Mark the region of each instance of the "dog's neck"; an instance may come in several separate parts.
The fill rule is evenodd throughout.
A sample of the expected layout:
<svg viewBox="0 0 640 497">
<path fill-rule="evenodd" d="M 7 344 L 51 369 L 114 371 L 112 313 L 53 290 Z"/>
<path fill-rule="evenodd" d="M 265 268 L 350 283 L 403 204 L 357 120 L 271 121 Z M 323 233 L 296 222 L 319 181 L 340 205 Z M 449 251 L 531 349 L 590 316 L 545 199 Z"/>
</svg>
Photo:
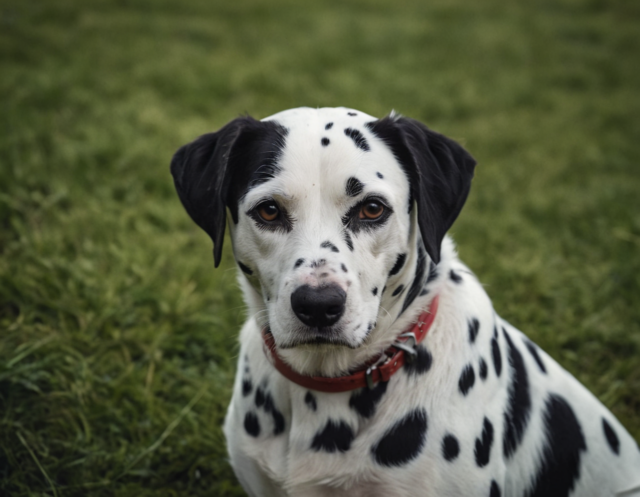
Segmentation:
<svg viewBox="0 0 640 497">
<path fill-rule="evenodd" d="M 440 261 L 436 266 L 425 253 L 422 263 L 419 254 L 424 254 L 419 236 L 413 231 L 410 242 L 421 249 L 409 251 L 410 256 L 403 268 L 393 280 L 393 285 L 383 291 L 376 325 L 359 348 L 351 349 L 343 346 L 323 345 L 309 345 L 278 351 L 281 357 L 295 370 L 302 374 L 334 377 L 349 373 L 383 353 L 391 344 L 397 336 L 414 323 L 419 315 L 439 292 L 439 288 L 449 272 L 451 264 L 457 256 L 452 240 L 447 237 L 443 240 Z M 260 318 L 266 314 L 266 308 L 262 296 L 241 272 L 239 280 L 248 308 L 250 316 L 254 317 L 260 328 L 264 324 Z M 392 294 L 399 286 L 404 287 L 400 296 Z"/>
</svg>

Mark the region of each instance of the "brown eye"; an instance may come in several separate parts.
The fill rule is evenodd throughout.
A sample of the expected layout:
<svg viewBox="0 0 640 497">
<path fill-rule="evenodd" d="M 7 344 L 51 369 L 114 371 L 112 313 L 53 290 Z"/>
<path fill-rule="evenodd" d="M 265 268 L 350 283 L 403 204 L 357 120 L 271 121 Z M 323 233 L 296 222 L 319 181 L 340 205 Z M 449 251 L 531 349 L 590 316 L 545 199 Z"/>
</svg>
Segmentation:
<svg viewBox="0 0 640 497">
<path fill-rule="evenodd" d="M 359 213 L 359 219 L 365 219 L 374 220 L 379 218 L 383 214 L 384 210 L 383 204 L 377 201 L 370 201 L 363 205 Z"/>
<path fill-rule="evenodd" d="M 279 215 L 280 211 L 275 202 L 271 201 L 267 201 L 259 205 L 256 210 L 260 218 L 265 221 L 268 222 L 274 221 Z"/>
</svg>

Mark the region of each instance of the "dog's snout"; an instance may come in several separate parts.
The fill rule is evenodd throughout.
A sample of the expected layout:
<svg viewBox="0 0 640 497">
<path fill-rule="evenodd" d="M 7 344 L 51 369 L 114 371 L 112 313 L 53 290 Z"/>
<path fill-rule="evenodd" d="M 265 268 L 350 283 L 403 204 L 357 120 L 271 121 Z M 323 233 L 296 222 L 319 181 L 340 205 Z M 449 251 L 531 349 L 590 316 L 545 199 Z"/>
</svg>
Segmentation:
<svg viewBox="0 0 640 497">
<path fill-rule="evenodd" d="M 294 312 L 299 319 L 308 326 L 317 327 L 327 327 L 336 323 L 343 314 L 345 309 L 346 295 L 345 291 L 336 285 L 332 285 L 317 287 L 312 287 L 308 285 L 303 285 L 296 289 L 291 296 L 291 305 Z"/>
</svg>

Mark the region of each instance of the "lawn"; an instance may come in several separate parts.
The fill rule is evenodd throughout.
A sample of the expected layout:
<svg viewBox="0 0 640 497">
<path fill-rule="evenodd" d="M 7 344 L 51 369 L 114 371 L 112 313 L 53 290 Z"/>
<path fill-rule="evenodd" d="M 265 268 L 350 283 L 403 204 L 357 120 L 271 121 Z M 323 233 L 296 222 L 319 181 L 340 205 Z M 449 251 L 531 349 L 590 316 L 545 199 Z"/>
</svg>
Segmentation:
<svg viewBox="0 0 640 497">
<path fill-rule="evenodd" d="M 167 167 L 177 147 L 245 112 L 259 119 L 289 107 L 346 105 L 380 117 L 394 109 L 462 142 L 479 162 L 470 199 L 452 230 L 462 257 L 485 284 L 497 311 L 538 343 L 590 388 L 640 440 L 640 62 L 640 3 L 621 0 L 543 0 L 535 2 L 436 0 L 360 1 L 190 0 L 46 1 L 4 0 L 0 6 L 0 494 L 15 496 L 243 496 L 227 460 L 221 425 L 230 395 L 237 350 L 236 334 L 245 316 L 228 241 L 222 266 L 214 271 L 210 241 L 190 220 L 177 199 Z"/>
</svg>

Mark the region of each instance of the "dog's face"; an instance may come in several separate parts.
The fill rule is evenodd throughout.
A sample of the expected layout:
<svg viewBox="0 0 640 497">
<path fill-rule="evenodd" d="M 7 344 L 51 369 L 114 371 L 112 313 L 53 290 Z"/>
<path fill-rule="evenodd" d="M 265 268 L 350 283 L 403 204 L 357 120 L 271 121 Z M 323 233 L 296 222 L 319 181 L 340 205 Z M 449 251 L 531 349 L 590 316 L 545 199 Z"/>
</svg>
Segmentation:
<svg viewBox="0 0 640 497">
<path fill-rule="evenodd" d="M 441 240 L 458 213 L 467 196 L 475 162 L 459 145 L 410 119 L 390 117 L 379 120 L 358 111 L 346 109 L 299 109 L 282 112 L 260 122 L 240 117 L 218 132 L 203 136 L 177 151 L 171 166 L 179 195 L 191 217 L 214 239 L 216 266 L 220 257 L 227 207 L 235 258 L 256 295 L 259 323 L 269 326 L 279 348 L 288 349 L 330 346 L 355 349 L 361 346 L 374 329 L 379 316 L 404 310 L 422 288 L 427 254 L 437 263 Z"/>
</svg>

